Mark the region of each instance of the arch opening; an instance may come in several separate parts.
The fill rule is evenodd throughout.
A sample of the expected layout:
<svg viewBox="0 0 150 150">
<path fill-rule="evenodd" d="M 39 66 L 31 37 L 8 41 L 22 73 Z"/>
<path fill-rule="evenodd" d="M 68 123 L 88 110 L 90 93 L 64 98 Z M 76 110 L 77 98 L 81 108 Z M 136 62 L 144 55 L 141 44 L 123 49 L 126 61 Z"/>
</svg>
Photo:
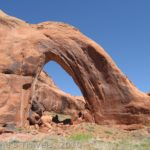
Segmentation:
<svg viewBox="0 0 150 150">
<path fill-rule="evenodd" d="M 55 114 L 64 115 L 68 115 L 76 120 L 79 113 L 87 111 L 86 110 L 86 102 L 79 88 L 76 84 L 72 76 L 67 73 L 69 71 L 65 71 L 64 66 L 62 67 L 57 61 L 53 60 L 49 60 L 43 67 L 40 73 L 37 78 L 36 82 L 34 86 L 35 87 L 34 94 L 32 98 L 31 111 L 35 112 L 40 117 L 50 112 L 51 115 Z M 28 118 L 33 118 L 30 114 Z"/>
<path fill-rule="evenodd" d="M 53 60 L 50 61 L 46 64 L 44 66 L 43 71 L 47 73 L 48 74 L 51 79 L 52 77 L 52 79 L 58 88 L 64 92 L 72 95 L 73 96 L 83 96 L 82 92 L 81 92 L 79 87 L 78 86 L 74 81 L 72 77 L 66 72 L 60 64 Z"/>
</svg>

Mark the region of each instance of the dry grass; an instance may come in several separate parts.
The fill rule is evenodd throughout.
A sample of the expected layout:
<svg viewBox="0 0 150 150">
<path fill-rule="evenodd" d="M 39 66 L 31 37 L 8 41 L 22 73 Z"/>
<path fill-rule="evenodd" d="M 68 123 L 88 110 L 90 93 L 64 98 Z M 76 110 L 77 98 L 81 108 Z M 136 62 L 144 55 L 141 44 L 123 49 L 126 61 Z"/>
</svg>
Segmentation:
<svg viewBox="0 0 150 150">
<path fill-rule="evenodd" d="M 81 124 L 72 126 L 68 126 L 64 128 L 63 129 L 63 135 L 59 135 L 58 136 L 56 128 L 54 131 L 56 131 L 51 133 L 45 134 L 43 137 L 43 134 L 37 132 L 36 135 L 32 135 L 32 133 L 28 133 L 28 134 L 27 138 L 32 136 L 32 138 L 28 141 L 24 140 L 26 141 L 21 140 L 20 136 L 17 137 L 17 134 L 12 137 L 14 138 L 10 138 L 4 142 L 0 142 L 0 150 L 13 150 L 11 149 L 20 150 L 51 150 L 49 149 L 56 150 L 149 150 L 150 148 L 150 134 L 147 129 L 148 128 L 132 131 L 127 131 L 116 128 L 109 126 L 102 126 L 94 124 L 87 123 L 83 123 Z M 19 130 L 19 132 L 23 132 L 21 131 Z"/>
</svg>

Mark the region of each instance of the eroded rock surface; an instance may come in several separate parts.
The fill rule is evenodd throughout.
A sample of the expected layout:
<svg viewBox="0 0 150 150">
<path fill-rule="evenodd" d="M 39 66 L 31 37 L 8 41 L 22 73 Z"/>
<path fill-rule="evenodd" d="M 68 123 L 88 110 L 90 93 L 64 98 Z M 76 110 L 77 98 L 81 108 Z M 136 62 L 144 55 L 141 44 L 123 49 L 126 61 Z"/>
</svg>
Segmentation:
<svg viewBox="0 0 150 150">
<path fill-rule="evenodd" d="M 28 112 L 36 91 L 36 85 L 43 66 L 49 61 L 53 60 L 60 64 L 72 77 L 81 90 L 86 102 L 86 107 L 90 112 L 91 116 L 91 121 L 101 124 L 104 123 L 114 123 L 133 124 L 140 123 L 144 124 L 150 122 L 150 98 L 147 94 L 143 93 L 136 88 L 120 70 L 113 61 L 110 56 L 106 53 L 102 47 L 84 35 L 77 29 L 67 24 L 56 22 L 46 22 L 34 25 L 28 24 L 23 21 L 7 15 L 0 11 L 0 71 L 1 75 L 0 82 L 0 93 L 1 97 L 0 104 L 0 123 L 2 124 L 10 122 L 18 124 L 26 121 L 28 116 Z"/>
</svg>

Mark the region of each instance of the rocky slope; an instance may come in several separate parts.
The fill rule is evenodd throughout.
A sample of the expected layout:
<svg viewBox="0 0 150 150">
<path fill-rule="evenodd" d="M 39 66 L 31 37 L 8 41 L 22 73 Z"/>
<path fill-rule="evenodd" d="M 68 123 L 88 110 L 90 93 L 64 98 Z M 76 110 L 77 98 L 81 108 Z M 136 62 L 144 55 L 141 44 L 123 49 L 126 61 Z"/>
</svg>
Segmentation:
<svg viewBox="0 0 150 150">
<path fill-rule="evenodd" d="M 100 124 L 107 123 L 116 123 L 131 124 L 140 123 L 145 124 L 150 122 L 150 96 L 139 91 L 118 68 L 109 55 L 105 52 L 103 48 L 93 41 L 84 35 L 77 29 L 67 24 L 56 22 L 45 22 L 34 25 L 29 24 L 19 19 L 9 16 L 2 12 L 0 12 L 0 88 L 0 124 L 13 123 L 17 125 L 23 126 L 27 120 L 29 112 L 30 106 L 35 97 L 36 87 L 40 73 L 46 63 L 53 60 L 60 64 L 72 77 L 81 90 L 85 99 L 86 105 L 86 109 L 88 109 L 91 115 L 89 120 Z"/>
</svg>

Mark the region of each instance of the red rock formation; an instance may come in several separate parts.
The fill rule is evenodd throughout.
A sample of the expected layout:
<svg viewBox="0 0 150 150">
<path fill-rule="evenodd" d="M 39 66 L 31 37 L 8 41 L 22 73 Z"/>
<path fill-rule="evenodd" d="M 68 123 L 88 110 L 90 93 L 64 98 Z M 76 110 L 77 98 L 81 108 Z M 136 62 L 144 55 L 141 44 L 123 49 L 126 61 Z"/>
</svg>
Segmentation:
<svg viewBox="0 0 150 150">
<path fill-rule="evenodd" d="M 92 120 L 99 124 L 109 122 L 128 124 L 137 123 L 145 123 L 150 122 L 149 112 L 150 114 L 150 98 L 148 95 L 141 92 L 137 89 L 119 69 L 108 54 L 96 43 L 84 35 L 77 29 L 67 24 L 55 22 L 46 22 L 35 25 L 28 24 L 21 20 L 8 16 L 2 12 L 0 14 L 0 70 L 1 73 L 0 84 L 1 89 L 0 92 L 0 124 L 9 123 L 14 123 L 23 125 L 28 115 L 28 110 L 33 99 L 36 90 L 35 85 L 37 84 L 38 78 L 43 67 L 46 63 L 52 60 L 56 61 L 58 63 L 70 74 L 81 90 L 87 103 L 86 108 L 91 112 Z"/>
</svg>

